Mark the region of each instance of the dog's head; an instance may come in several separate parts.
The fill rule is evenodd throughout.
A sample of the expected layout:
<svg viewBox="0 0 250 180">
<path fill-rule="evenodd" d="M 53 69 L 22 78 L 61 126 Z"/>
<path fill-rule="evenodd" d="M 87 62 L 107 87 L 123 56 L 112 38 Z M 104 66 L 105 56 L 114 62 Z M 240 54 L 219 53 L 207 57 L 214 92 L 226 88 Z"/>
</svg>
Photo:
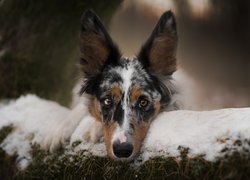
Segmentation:
<svg viewBox="0 0 250 180">
<path fill-rule="evenodd" d="M 177 42 L 177 37 L 175 19 L 171 11 L 166 12 L 162 15 L 149 38 L 143 46 L 137 57 L 130 59 L 122 57 L 117 47 L 113 42 L 100 20 L 93 11 L 88 11 L 83 15 L 81 23 L 80 44 L 81 55 L 80 62 L 81 69 L 84 72 L 85 82 L 80 93 L 86 93 L 91 95 L 90 112 L 95 118 L 103 124 L 105 142 L 109 156 L 116 159 L 127 160 L 132 160 L 139 151 L 143 140 L 145 137 L 151 123 L 159 113 L 170 106 L 171 100 L 172 88 L 165 84 L 164 81 L 169 81 L 173 72 L 176 70 L 176 58 L 175 58 Z"/>
</svg>

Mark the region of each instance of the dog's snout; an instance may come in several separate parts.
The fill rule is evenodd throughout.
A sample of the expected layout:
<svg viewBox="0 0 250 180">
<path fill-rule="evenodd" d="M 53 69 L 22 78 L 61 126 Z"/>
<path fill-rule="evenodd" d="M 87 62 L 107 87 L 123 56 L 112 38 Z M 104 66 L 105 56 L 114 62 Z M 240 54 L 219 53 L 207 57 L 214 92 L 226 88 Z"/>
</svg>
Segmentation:
<svg viewBox="0 0 250 180">
<path fill-rule="evenodd" d="M 133 146 L 132 144 L 127 142 L 125 143 L 121 143 L 117 141 L 117 143 L 116 141 L 113 145 L 113 152 L 116 157 L 121 158 L 127 158 L 132 154 L 133 150 Z"/>
</svg>

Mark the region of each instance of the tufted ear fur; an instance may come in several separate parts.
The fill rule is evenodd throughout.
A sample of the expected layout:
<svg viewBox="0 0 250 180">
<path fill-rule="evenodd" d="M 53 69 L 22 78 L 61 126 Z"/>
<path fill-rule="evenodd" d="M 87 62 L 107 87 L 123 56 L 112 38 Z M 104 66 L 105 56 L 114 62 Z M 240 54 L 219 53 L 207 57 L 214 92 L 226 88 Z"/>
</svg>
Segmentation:
<svg viewBox="0 0 250 180">
<path fill-rule="evenodd" d="M 80 40 L 80 68 L 84 73 L 86 77 L 92 77 L 98 75 L 103 69 L 106 64 L 116 62 L 120 58 L 120 54 L 118 49 L 107 32 L 104 26 L 101 22 L 97 15 L 91 10 L 87 10 L 83 15 L 81 19 Z"/>
<path fill-rule="evenodd" d="M 161 16 L 152 33 L 146 42 L 142 47 L 138 56 L 138 58 L 142 63 L 146 69 L 147 69 L 153 74 L 163 77 L 171 75 L 176 69 L 176 57 L 177 39 L 177 35 L 176 24 L 174 15 L 171 11 L 167 11 Z"/>
</svg>

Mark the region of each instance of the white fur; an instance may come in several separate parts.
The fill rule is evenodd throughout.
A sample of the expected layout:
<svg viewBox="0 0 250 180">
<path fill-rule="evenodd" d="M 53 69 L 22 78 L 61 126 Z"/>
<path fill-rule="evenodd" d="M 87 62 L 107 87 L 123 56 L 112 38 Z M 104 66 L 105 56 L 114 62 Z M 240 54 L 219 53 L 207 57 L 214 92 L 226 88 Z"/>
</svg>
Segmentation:
<svg viewBox="0 0 250 180">
<path fill-rule="evenodd" d="M 66 144 L 66 141 L 69 140 L 72 134 L 75 130 L 79 124 L 83 117 L 87 116 L 88 112 L 88 108 L 82 103 L 79 103 L 67 116 L 63 118 L 59 124 L 53 128 L 52 136 L 51 134 L 46 135 L 45 139 L 44 140 L 41 144 L 41 147 L 45 149 L 50 149 L 51 152 L 61 145 Z"/>
<path fill-rule="evenodd" d="M 79 124 L 74 131 L 71 136 L 70 140 L 70 144 L 71 144 L 77 141 L 83 141 L 95 143 L 99 141 L 103 135 L 103 131 L 101 123 L 95 120 L 91 115 L 87 115 Z"/>
</svg>

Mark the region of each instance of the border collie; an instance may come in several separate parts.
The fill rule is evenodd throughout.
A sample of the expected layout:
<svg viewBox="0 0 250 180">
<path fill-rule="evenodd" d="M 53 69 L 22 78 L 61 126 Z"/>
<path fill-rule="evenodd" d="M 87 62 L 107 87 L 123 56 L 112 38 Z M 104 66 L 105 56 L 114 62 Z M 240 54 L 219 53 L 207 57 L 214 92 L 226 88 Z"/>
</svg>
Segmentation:
<svg viewBox="0 0 250 180">
<path fill-rule="evenodd" d="M 115 159 L 132 161 L 138 153 L 152 121 L 163 111 L 169 111 L 179 108 L 173 97 L 176 93 L 172 82 L 172 75 L 175 71 L 177 66 L 176 60 L 177 34 L 175 18 L 171 11 L 167 11 L 161 16 L 152 33 L 147 40 L 136 57 L 130 59 L 122 56 L 118 48 L 109 35 L 101 21 L 98 17 L 92 10 L 88 10 L 83 15 L 81 19 L 80 40 L 80 67 L 83 73 L 84 80 L 80 92 L 82 96 L 87 96 L 89 100 L 88 108 L 91 115 L 101 127 L 98 131 L 103 131 L 104 139 L 107 151 L 109 156 Z M 68 118 L 68 122 L 63 124 L 60 129 L 62 136 L 66 137 L 77 125 L 82 117 L 77 121 L 74 114 Z M 53 143 L 57 144 L 59 138 L 59 134 L 55 134 L 56 140 L 49 139 L 45 144 L 53 147 Z M 71 112 L 80 114 L 81 108 L 74 110 Z M 72 129 L 64 131 L 65 128 Z"/>
</svg>

